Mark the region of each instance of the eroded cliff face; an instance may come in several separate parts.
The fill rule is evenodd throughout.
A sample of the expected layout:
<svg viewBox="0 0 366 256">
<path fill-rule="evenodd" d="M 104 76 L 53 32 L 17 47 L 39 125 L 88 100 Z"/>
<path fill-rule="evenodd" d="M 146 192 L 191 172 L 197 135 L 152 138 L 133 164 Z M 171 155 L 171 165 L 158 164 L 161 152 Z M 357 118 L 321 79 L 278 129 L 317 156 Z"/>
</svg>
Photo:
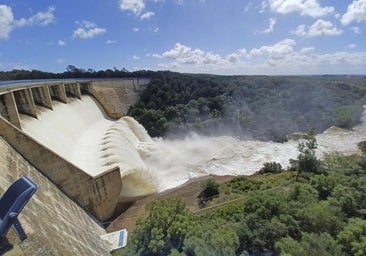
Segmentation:
<svg viewBox="0 0 366 256">
<path fill-rule="evenodd" d="M 39 185 L 39 189 L 26 206 L 19 217 L 21 223 L 28 237 L 25 241 L 21 242 L 11 229 L 7 236 L 11 244 L 18 244 L 25 255 L 110 255 L 107 245 L 98 237 L 107 232 L 100 226 L 80 207 L 66 196 L 51 182 L 31 165 L 8 144 L 0 137 L 0 195 L 10 186 L 13 181 L 22 176 L 26 175 L 33 179 Z"/>
</svg>

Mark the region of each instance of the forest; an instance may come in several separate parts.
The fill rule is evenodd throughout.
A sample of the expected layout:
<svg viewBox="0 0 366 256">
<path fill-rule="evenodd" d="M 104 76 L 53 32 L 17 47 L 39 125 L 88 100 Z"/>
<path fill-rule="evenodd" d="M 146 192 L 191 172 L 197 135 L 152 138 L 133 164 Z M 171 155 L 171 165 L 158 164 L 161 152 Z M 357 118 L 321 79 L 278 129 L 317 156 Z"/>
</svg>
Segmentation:
<svg viewBox="0 0 366 256">
<path fill-rule="evenodd" d="M 266 76 L 224 76 L 184 74 L 168 72 L 156 72 L 152 78 L 151 82 L 142 93 L 140 101 L 129 110 L 129 114 L 142 124 L 152 137 L 160 137 L 184 135 L 188 132 L 194 132 L 205 135 L 230 135 L 242 138 L 252 137 L 263 140 L 286 141 L 286 135 L 295 132 L 306 132 L 313 129 L 318 133 L 323 131 L 333 125 L 345 128 L 351 127 L 358 123 L 363 109 L 362 105 L 366 102 L 366 79 L 362 77 L 330 76 L 304 76 L 300 77 Z"/>
<path fill-rule="evenodd" d="M 290 168 L 284 169 L 278 164 L 273 162 L 267 163 L 255 175 L 247 177 L 237 177 L 219 185 L 213 178 L 201 183 L 202 191 L 198 197 L 202 211 L 193 212 L 186 208 L 184 201 L 180 198 L 173 198 L 151 201 L 147 207 L 149 212 L 148 216 L 140 217 L 132 233 L 129 237 L 127 247 L 114 251 L 112 255 L 172 256 L 225 255 L 290 255 L 294 256 L 313 255 L 331 256 L 344 255 L 366 256 L 366 155 L 345 156 L 334 152 L 325 156 L 324 160 L 317 159 L 315 155 L 317 144 L 314 136 L 309 133 L 307 138 L 298 145 L 299 153 L 298 158 L 290 160 Z M 358 144 L 365 154 L 365 141 Z"/>
</svg>

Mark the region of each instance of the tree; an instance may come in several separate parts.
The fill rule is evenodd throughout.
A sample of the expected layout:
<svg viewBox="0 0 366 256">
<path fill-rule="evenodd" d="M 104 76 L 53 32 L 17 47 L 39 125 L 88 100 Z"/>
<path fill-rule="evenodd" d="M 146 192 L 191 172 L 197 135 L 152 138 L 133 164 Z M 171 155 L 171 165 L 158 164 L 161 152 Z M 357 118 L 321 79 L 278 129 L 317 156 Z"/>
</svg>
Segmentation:
<svg viewBox="0 0 366 256">
<path fill-rule="evenodd" d="M 338 183 L 339 181 L 339 177 L 335 175 L 332 174 L 328 175 L 320 174 L 322 175 L 317 175 L 313 177 L 312 177 L 310 182 L 313 187 L 318 191 L 319 198 L 320 200 L 324 200 L 328 198 Z"/>
<path fill-rule="evenodd" d="M 277 251 L 279 251 L 281 255 L 287 256 L 319 255 L 326 256 L 336 256 L 345 255 L 342 253 L 341 246 L 327 233 L 316 234 L 310 233 L 303 233 L 301 241 L 299 242 L 290 237 L 286 237 L 277 242 L 275 246 Z"/>
<path fill-rule="evenodd" d="M 265 162 L 259 172 L 260 173 L 279 173 L 283 171 L 282 167 L 280 163 L 272 162 Z"/>
<path fill-rule="evenodd" d="M 240 229 L 239 227 L 238 233 L 240 244 L 240 250 L 249 252 L 251 256 L 252 255 L 265 255 L 265 252 L 274 252 L 274 248 L 275 242 L 288 235 L 288 231 L 289 227 L 285 223 L 281 222 L 280 218 L 276 217 L 269 219 L 263 219 L 260 215 L 256 214 L 248 214 L 243 220 L 240 224 Z"/>
<path fill-rule="evenodd" d="M 235 228 L 230 224 L 221 219 L 206 219 L 197 226 L 185 241 L 184 250 L 187 255 L 194 255 L 201 256 L 211 255 L 234 256 L 236 250 L 239 246 L 239 239 Z"/>
<path fill-rule="evenodd" d="M 351 218 L 345 228 L 339 233 L 337 237 L 337 241 L 343 246 L 343 250 L 349 255 L 355 255 L 360 256 L 366 254 L 366 220 L 357 218 Z"/>
<path fill-rule="evenodd" d="M 138 219 L 135 229 L 131 236 L 129 243 L 126 249 L 128 255 L 155 256 L 162 256 L 169 255 L 174 251 L 175 254 L 182 252 L 184 241 L 189 230 L 196 226 L 196 217 L 185 206 L 185 204 L 182 199 L 171 199 L 173 198 L 152 202 L 146 207 L 149 212 L 148 217 L 143 217 Z"/>
<path fill-rule="evenodd" d="M 68 71 L 66 72 L 77 73 L 81 73 L 85 70 L 75 67 L 77 66 L 72 65 L 68 65 L 66 69 Z"/>
<path fill-rule="evenodd" d="M 354 126 L 357 122 L 358 120 L 356 115 L 354 114 L 357 113 L 357 109 L 355 107 L 349 106 L 340 106 L 336 111 L 336 126 L 342 127 L 346 128 Z"/>
<path fill-rule="evenodd" d="M 366 154 L 366 141 L 362 141 L 357 144 L 358 148 L 362 151 L 362 153 Z"/>
<path fill-rule="evenodd" d="M 304 208 L 299 210 L 297 217 L 300 223 L 301 230 L 310 233 L 318 233 L 316 234 L 324 233 L 328 233 L 334 236 L 345 226 L 343 221 L 344 217 L 340 209 L 331 205 L 328 201 L 322 201 L 309 205 Z"/>
<path fill-rule="evenodd" d="M 310 131 L 307 135 L 305 139 L 305 141 L 299 143 L 298 145 L 298 149 L 300 153 L 297 158 L 296 160 L 290 158 L 290 162 L 291 168 L 297 171 L 296 182 L 301 174 L 305 172 L 316 173 L 321 173 L 321 171 L 320 160 L 318 160 L 315 153 L 315 149 L 317 148 L 317 142 L 316 140 L 314 131 Z"/>
<path fill-rule="evenodd" d="M 342 212 L 348 217 L 354 217 L 358 215 L 358 211 L 360 206 L 361 206 L 358 201 L 357 198 L 362 198 L 364 197 L 359 195 L 361 194 L 354 188 L 348 186 L 338 185 L 334 190 L 331 197 L 329 199 L 330 203 L 335 206 L 341 209 Z"/>
<path fill-rule="evenodd" d="M 214 197 L 218 196 L 220 192 L 219 193 L 219 189 L 220 185 L 213 179 L 211 178 L 207 180 L 206 180 L 201 183 L 201 187 L 203 188 L 202 192 L 200 193 L 198 197 L 199 201 L 199 205 L 202 207 L 210 200 Z"/>
<path fill-rule="evenodd" d="M 156 137 L 157 136 L 161 136 L 168 128 L 168 124 L 161 111 L 152 109 L 145 111 L 144 112 L 138 119 L 139 122 L 143 125 L 145 129 L 149 131 L 150 136 Z"/>
</svg>

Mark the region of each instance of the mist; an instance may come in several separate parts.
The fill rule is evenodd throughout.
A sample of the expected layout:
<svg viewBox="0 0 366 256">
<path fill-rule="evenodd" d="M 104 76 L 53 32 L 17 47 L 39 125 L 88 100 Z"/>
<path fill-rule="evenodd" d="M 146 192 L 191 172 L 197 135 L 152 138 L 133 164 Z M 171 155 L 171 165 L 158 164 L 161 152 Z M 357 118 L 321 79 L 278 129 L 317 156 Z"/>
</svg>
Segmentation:
<svg viewBox="0 0 366 256">
<path fill-rule="evenodd" d="M 194 178 L 210 175 L 250 175 L 260 170 L 265 162 L 275 162 L 280 163 L 284 169 L 289 165 L 289 159 L 295 159 L 298 154 L 297 146 L 299 141 L 290 140 L 282 143 L 258 140 L 250 137 L 245 138 L 225 135 L 215 136 L 206 136 L 193 133 L 183 137 L 165 139 L 149 137 L 144 127 L 131 117 L 124 117 L 117 121 L 106 119 L 99 105 L 90 97 L 85 96 L 81 101 L 77 101 L 67 104 L 55 104 L 54 110 L 44 109 L 38 114 L 38 119 L 22 116 L 22 126 L 25 132 L 29 134 L 40 142 L 77 166 L 93 175 L 97 175 L 102 172 L 118 166 L 121 172 L 121 177 L 124 184 L 121 196 L 131 197 L 158 192 L 177 187 Z M 366 125 L 361 125 L 348 130 L 333 127 L 316 136 L 318 143 L 317 155 L 321 158 L 325 152 L 338 151 L 349 155 L 358 152 L 357 143 L 366 139 Z"/>
</svg>

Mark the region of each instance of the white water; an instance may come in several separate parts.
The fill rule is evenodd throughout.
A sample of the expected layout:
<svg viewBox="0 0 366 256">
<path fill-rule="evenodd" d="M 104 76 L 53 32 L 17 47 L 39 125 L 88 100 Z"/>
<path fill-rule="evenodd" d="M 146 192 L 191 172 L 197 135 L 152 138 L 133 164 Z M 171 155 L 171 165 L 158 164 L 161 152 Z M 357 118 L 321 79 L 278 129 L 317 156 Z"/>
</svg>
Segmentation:
<svg viewBox="0 0 366 256">
<path fill-rule="evenodd" d="M 105 117 L 97 103 L 90 97 L 84 96 L 82 100 L 76 100 L 69 104 L 56 103 L 53 111 L 42 108 L 37 119 L 23 116 L 21 124 L 24 131 L 74 164 L 92 175 L 96 175 L 115 166 L 120 167 L 123 184 L 122 197 L 134 197 L 179 186 L 190 179 L 210 174 L 221 175 L 249 175 L 259 170 L 265 162 L 275 161 L 286 167 L 289 163 L 289 159 L 294 158 L 298 155 L 297 147 L 298 141 L 290 141 L 285 143 L 263 142 L 252 140 L 243 141 L 229 136 L 213 137 L 204 137 L 193 135 L 182 140 L 166 140 L 160 139 L 152 140 L 142 126 L 130 117 L 125 117 L 117 121 L 113 121 Z M 318 148 L 317 152 L 320 157 L 326 152 L 337 151 L 347 154 L 358 152 L 357 143 L 366 139 L 366 126 L 359 126 L 352 130 L 344 130 L 332 128 L 317 136 Z"/>
</svg>

